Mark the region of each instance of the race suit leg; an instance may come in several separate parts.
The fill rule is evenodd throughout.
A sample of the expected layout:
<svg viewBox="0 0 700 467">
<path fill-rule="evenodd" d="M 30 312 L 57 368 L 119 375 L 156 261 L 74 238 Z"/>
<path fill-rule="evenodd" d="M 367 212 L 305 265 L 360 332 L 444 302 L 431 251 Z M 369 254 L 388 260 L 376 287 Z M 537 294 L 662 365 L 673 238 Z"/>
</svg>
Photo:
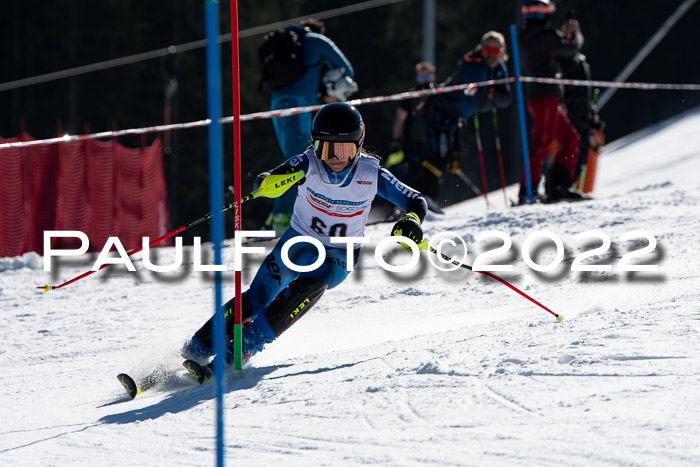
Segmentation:
<svg viewBox="0 0 700 467">
<path fill-rule="evenodd" d="M 257 338 L 256 346 L 249 346 L 249 350 L 261 351 L 263 344 L 271 342 L 285 331 L 311 308 L 327 289 L 331 289 L 343 282 L 349 273 L 346 262 L 347 256 L 345 248 L 325 247 L 326 259 L 316 270 L 300 273 L 293 270 L 283 263 L 281 251 L 285 241 L 301 234 L 290 228 L 282 237 L 273 250 L 265 259 L 249 288 L 247 296 L 251 304 L 252 314 L 252 324 L 245 330 Z M 297 243 L 289 249 L 289 260 L 299 266 L 307 266 L 312 264 L 318 259 L 318 251 L 314 245 L 307 243 Z M 353 262 L 357 260 L 359 252 L 359 248 L 353 252 Z"/>
</svg>

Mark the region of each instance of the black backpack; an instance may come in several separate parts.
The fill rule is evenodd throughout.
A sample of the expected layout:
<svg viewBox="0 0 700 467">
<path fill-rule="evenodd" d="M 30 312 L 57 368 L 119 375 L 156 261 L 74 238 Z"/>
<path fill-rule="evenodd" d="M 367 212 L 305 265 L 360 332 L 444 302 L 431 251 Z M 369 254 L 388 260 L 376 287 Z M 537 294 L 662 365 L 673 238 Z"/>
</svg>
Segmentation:
<svg viewBox="0 0 700 467">
<path fill-rule="evenodd" d="M 286 86 L 300 79 L 306 70 L 302 61 L 300 41 L 306 31 L 300 33 L 294 30 L 283 28 L 269 33 L 264 38 L 262 43 L 258 49 L 258 55 L 261 68 L 261 76 L 258 89 L 261 89 L 263 81 L 273 90 Z"/>
</svg>

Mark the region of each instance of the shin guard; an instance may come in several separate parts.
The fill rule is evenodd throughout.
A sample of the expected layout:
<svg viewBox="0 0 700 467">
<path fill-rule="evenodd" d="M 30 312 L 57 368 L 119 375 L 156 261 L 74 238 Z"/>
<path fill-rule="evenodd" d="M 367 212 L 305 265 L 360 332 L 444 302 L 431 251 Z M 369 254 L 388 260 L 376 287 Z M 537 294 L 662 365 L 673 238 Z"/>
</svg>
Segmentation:
<svg viewBox="0 0 700 467">
<path fill-rule="evenodd" d="M 269 305 L 266 311 L 266 321 L 277 337 L 283 333 L 312 307 L 324 293 L 328 286 L 326 283 L 314 278 L 301 278 L 296 281 L 284 292 L 280 298 Z"/>
</svg>

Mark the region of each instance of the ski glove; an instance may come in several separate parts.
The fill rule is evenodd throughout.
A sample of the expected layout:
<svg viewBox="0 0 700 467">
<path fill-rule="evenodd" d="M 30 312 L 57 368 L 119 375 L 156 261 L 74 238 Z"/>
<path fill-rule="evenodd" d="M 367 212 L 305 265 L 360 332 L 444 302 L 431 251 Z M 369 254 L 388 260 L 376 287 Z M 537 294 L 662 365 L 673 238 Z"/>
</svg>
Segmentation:
<svg viewBox="0 0 700 467">
<path fill-rule="evenodd" d="M 420 219 L 417 214 L 411 212 L 403 216 L 394 226 L 392 230 L 392 236 L 403 236 L 413 240 L 417 245 L 423 240 L 423 231 L 420 223 Z"/>
</svg>

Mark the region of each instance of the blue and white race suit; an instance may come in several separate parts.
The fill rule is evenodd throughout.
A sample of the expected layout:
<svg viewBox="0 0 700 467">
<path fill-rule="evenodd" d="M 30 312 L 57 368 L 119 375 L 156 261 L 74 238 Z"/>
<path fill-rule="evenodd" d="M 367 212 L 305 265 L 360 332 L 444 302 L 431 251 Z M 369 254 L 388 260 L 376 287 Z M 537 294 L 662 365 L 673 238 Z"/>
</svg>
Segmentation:
<svg viewBox="0 0 700 467">
<path fill-rule="evenodd" d="M 330 242 L 330 237 L 362 237 L 372 201 L 377 194 L 405 211 L 416 212 L 422 220 L 427 211 L 425 201 L 420 193 L 403 184 L 387 170 L 379 167 L 379 162 L 376 158 L 361 154 L 355 167 L 339 173 L 332 172 L 317 157 L 311 149 L 286 161 L 289 165 L 304 171 L 306 177 L 304 183 L 299 185 L 290 227 L 283 235 L 256 274 L 248 291 L 248 298 L 251 302 L 254 324 L 271 340 L 276 336 L 264 318 L 265 310 L 294 279 L 309 277 L 322 281 L 331 289 L 340 284 L 349 274 L 347 263 L 347 250 L 344 244 L 334 244 Z M 319 267 L 312 271 L 299 273 L 288 268 L 281 259 L 281 250 L 286 241 L 300 235 L 309 236 L 319 240 L 325 249 L 326 259 Z M 289 259 L 300 267 L 313 264 L 318 259 L 318 250 L 314 245 L 304 242 L 296 244 L 289 249 Z M 354 244 L 353 264 L 357 261 L 360 245 Z M 330 184 L 343 181 L 342 185 L 334 186 Z"/>
</svg>

